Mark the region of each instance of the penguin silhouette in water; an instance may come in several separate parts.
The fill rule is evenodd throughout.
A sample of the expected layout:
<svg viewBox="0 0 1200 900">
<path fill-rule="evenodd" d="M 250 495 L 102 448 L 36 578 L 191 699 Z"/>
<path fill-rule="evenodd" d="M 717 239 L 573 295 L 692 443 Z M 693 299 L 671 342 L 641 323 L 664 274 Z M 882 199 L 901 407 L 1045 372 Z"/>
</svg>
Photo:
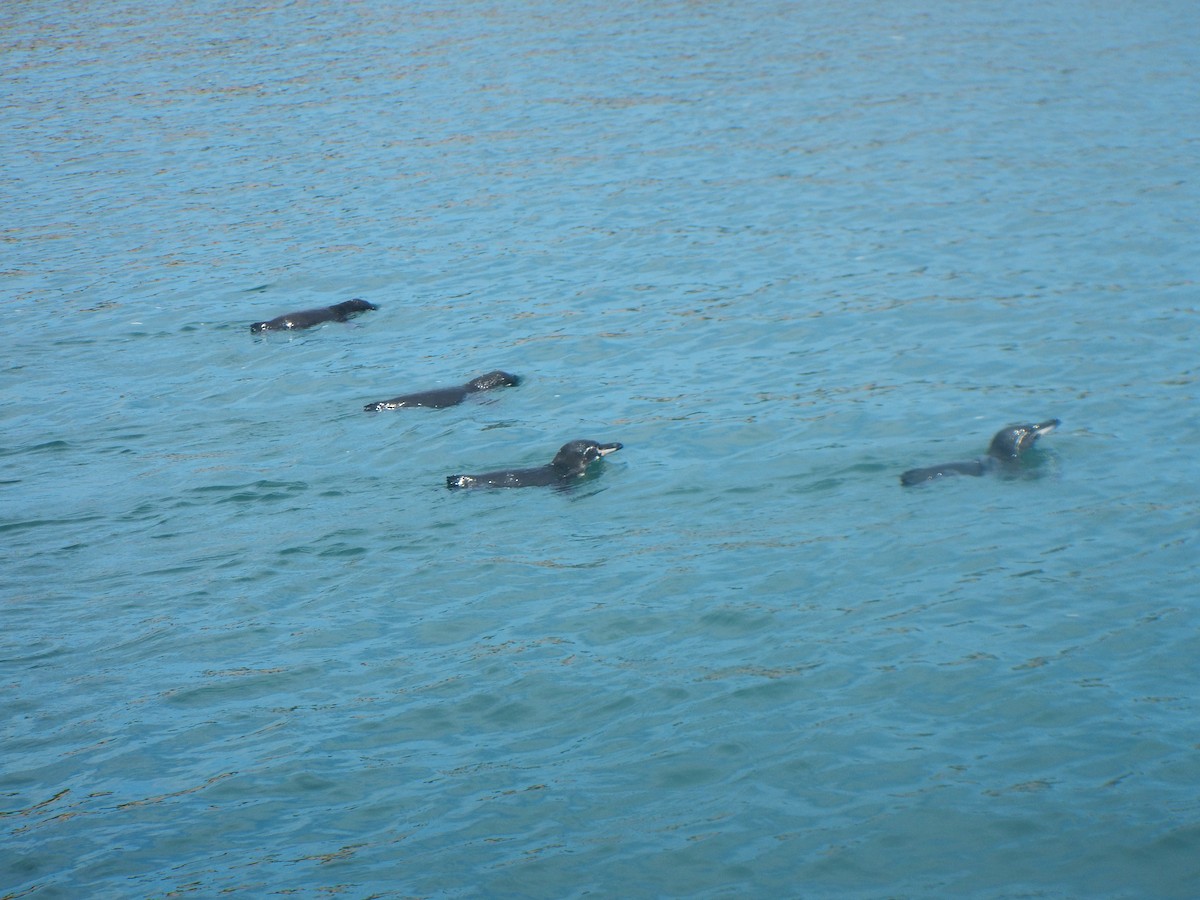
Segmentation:
<svg viewBox="0 0 1200 900">
<path fill-rule="evenodd" d="M 948 476 L 961 475 L 980 476 L 994 472 L 1014 471 L 1018 468 L 1022 454 L 1034 445 L 1039 437 L 1052 431 L 1061 424 L 1059 419 L 1052 419 L 1041 423 L 1009 425 L 995 435 L 985 455 L 974 460 L 948 463 L 936 466 L 914 469 L 905 472 L 899 477 L 903 486 L 912 486 Z"/>
<path fill-rule="evenodd" d="M 255 333 L 269 331 L 294 330 L 305 329 L 327 321 L 345 321 L 351 317 L 365 311 L 378 309 L 378 307 L 364 300 L 355 298 L 335 305 L 285 314 L 268 321 L 251 324 L 250 330 Z"/>
<path fill-rule="evenodd" d="M 590 439 L 580 439 L 564 444 L 550 463 L 541 467 L 513 470 L 502 470 L 476 475 L 454 475 L 446 477 L 447 487 L 453 489 L 490 487 L 505 488 L 552 485 L 562 487 L 567 487 L 587 472 L 589 466 L 609 454 L 621 449 L 623 445 L 617 442 L 602 444 Z"/>
<path fill-rule="evenodd" d="M 364 406 L 364 411 L 376 411 L 417 407 L 440 409 L 460 404 L 469 394 L 481 392 L 500 387 L 514 386 L 520 383 L 520 377 L 501 371 L 494 371 L 473 379 L 462 385 L 450 388 L 438 389 L 395 397 L 389 400 L 370 403 Z"/>
</svg>

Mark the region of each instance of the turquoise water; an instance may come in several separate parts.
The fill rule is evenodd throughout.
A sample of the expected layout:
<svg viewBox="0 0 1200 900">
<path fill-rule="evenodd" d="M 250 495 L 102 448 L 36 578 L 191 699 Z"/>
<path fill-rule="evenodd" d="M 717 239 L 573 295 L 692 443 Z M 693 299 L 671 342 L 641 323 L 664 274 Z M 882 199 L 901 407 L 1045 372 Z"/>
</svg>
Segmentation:
<svg viewBox="0 0 1200 900">
<path fill-rule="evenodd" d="M 344 896 L 351 897 L 1195 897 L 1200 877 L 1197 383 L 1198 19 L 1192 3 L 1049 3 L 192 4 L 12 3 L 0 10 L 5 98 L 0 580 L 4 729 L 0 752 L 0 897 Z M 625 444 L 574 491 L 448 492 L 446 474 L 543 464 L 564 441 L 585 437 Z M 907 491 L 897 481 L 906 468 L 977 456 L 1004 423 L 1061 417 L 1018 479 L 962 478 Z M 524 383 L 451 409 L 364 414 L 363 403 L 464 380 L 500 367 Z M 380 310 L 297 334 L 250 335 L 248 323 L 357 296 Z"/>
</svg>

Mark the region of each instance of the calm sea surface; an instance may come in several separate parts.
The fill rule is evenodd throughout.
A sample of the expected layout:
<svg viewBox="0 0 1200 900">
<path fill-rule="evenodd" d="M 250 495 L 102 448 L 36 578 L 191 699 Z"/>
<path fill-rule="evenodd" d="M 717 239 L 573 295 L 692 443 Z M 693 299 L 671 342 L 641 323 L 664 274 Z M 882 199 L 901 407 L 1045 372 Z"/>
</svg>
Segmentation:
<svg viewBox="0 0 1200 900">
<path fill-rule="evenodd" d="M 1194 898 L 1200 888 L 1200 263 L 1200 16 L 1193 1 L 508 3 L 24 2 L 0 6 L 3 357 L 0 363 L 0 898 L 251 897 Z M 574 437 L 625 443 L 573 491 L 449 492 L 446 474 L 542 464 Z M 900 471 L 980 454 L 1003 424 L 1061 417 L 1017 478 L 964 478 L 903 490 Z M 363 413 L 364 402 L 460 382 L 499 367 L 525 381 L 450 409 Z M 358 296 L 379 311 L 294 334 L 251 335 L 249 323 Z"/>
</svg>

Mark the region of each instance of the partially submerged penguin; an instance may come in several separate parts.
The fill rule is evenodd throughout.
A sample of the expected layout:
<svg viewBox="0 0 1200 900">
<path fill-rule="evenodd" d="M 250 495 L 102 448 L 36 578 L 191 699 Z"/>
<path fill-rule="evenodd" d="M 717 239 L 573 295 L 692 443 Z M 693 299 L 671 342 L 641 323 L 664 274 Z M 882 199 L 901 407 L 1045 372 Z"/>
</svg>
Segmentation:
<svg viewBox="0 0 1200 900">
<path fill-rule="evenodd" d="M 389 400 L 370 403 L 364 406 L 364 411 L 375 411 L 417 407 L 440 409 L 460 404 L 468 395 L 501 387 L 518 385 L 520 381 L 520 377 L 501 371 L 494 371 L 478 377 L 462 385 L 450 388 L 438 389 L 395 397 Z"/>
<path fill-rule="evenodd" d="M 486 487 L 512 488 L 517 487 L 554 485 L 565 487 L 584 475 L 591 464 L 613 452 L 621 449 L 623 445 L 617 442 L 602 444 L 592 440 L 583 439 L 569 442 L 562 446 L 550 464 L 535 468 L 497 471 L 476 475 L 454 475 L 446 477 L 447 487 L 451 489 Z"/>
<path fill-rule="evenodd" d="M 947 463 L 937 466 L 908 470 L 899 477 L 903 486 L 910 486 L 954 475 L 981 476 L 990 472 L 1015 469 L 1019 463 L 1021 455 L 1035 444 L 1039 437 L 1052 431 L 1061 424 L 1059 419 L 1052 419 L 1041 423 L 1009 425 L 995 435 L 985 456 L 969 461 Z"/>
<path fill-rule="evenodd" d="M 251 324 L 250 329 L 254 333 L 268 331 L 305 329 L 327 321 L 345 321 L 352 316 L 370 310 L 375 310 L 379 307 L 364 300 L 356 298 L 335 305 L 285 314 L 268 321 Z"/>
</svg>

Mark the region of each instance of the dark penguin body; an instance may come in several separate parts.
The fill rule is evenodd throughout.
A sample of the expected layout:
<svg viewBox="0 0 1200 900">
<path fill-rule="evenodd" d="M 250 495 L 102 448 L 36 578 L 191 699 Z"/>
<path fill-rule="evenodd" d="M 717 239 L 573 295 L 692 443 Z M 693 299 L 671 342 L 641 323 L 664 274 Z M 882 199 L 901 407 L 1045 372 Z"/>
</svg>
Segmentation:
<svg viewBox="0 0 1200 900">
<path fill-rule="evenodd" d="M 553 485 L 566 487 L 585 474 L 589 465 L 609 454 L 623 448 L 620 442 L 601 444 L 592 440 L 574 440 L 562 446 L 551 463 L 537 468 L 498 471 L 475 475 L 455 475 L 447 477 L 447 486 L 452 489 L 484 487 L 506 488 Z"/>
<path fill-rule="evenodd" d="M 954 475 L 981 476 L 990 472 L 1015 469 L 1023 453 L 1035 444 L 1039 436 L 1053 431 L 1061 422 L 1057 419 L 1052 419 L 1041 423 L 1009 425 L 995 435 L 985 456 L 973 460 L 948 463 L 937 466 L 915 469 L 904 472 L 900 477 L 902 485 L 910 486 Z"/>
<path fill-rule="evenodd" d="M 353 299 L 332 306 L 313 309 L 281 315 L 271 320 L 252 324 L 249 329 L 253 332 L 305 329 L 327 321 L 345 321 L 352 316 L 365 311 L 378 309 L 378 307 L 362 299 Z"/>
<path fill-rule="evenodd" d="M 438 389 L 395 397 L 389 400 L 370 403 L 364 406 L 364 411 L 375 411 L 416 407 L 439 409 L 457 405 L 463 401 L 468 395 L 501 387 L 518 385 L 520 381 L 519 377 L 502 371 L 494 371 L 456 387 Z"/>
</svg>

